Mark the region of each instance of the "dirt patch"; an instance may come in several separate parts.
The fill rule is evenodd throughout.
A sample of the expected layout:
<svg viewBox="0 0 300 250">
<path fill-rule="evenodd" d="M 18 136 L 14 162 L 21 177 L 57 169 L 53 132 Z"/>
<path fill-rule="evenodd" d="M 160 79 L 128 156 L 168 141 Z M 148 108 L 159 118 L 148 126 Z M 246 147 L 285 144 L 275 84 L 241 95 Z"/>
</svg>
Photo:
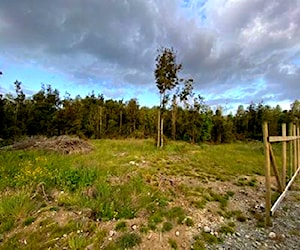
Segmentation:
<svg viewBox="0 0 300 250">
<path fill-rule="evenodd" d="M 36 149 L 49 151 L 53 151 L 64 154 L 87 153 L 93 150 L 93 146 L 88 142 L 77 137 L 66 136 L 53 137 L 52 138 L 40 137 L 33 137 L 25 139 L 21 141 L 16 142 L 12 145 L 8 146 L 2 148 L 2 150 L 13 150 Z"/>
</svg>

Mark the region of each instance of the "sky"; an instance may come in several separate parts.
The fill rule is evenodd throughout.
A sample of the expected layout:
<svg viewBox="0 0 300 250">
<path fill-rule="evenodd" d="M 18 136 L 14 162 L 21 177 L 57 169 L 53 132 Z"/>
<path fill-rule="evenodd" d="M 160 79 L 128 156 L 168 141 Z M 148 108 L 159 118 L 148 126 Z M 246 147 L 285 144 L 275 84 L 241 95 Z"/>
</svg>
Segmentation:
<svg viewBox="0 0 300 250">
<path fill-rule="evenodd" d="M 283 109 L 287 109 L 294 100 L 299 99 L 300 89 L 300 0 L 42 0 L 0 0 L 0 70 L 3 74 L 0 78 L 0 94 L 14 93 L 14 80 L 21 81 L 25 93 L 30 96 L 41 89 L 41 84 L 49 84 L 60 91 L 62 98 L 67 91 L 73 98 L 77 95 L 83 97 L 93 92 L 103 94 L 106 99 L 127 100 L 137 98 L 141 106 L 151 106 L 159 104 L 159 96 L 154 77 L 156 50 L 162 47 L 173 47 L 177 54 L 177 61 L 184 66 L 180 76 L 194 79 L 194 91 L 205 98 L 206 103 L 213 107 L 222 106 L 225 110 L 234 110 L 240 104 L 247 106 L 252 102 L 257 103 L 261 102 L 273 106 L 280 104 Z"/>
</svg>

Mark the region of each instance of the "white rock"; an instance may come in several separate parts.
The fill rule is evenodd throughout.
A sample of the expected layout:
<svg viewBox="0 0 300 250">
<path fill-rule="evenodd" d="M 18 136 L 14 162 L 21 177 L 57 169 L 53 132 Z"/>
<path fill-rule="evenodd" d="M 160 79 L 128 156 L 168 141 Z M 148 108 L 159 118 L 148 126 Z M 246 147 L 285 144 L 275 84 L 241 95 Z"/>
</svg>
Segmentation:
<svg viewBox="0 0 300 250">
<path fill-rule="evenodd" d="M 109 237 L 108 240 L 111 241 L 112 241 L 112 237 Z"/>
<path fill-rule="evenodd" d="M 110 230 L 109 233 L 110 238 L 111 237 L 115 235 L 117 233 L 113 230 Z"/>
<path fill-rule="evenodd" d="M 179 236 L 180 234 L 179 230 L 178 232 L 177 230 L 175 233 L 176 236 Z"/>
<path fill-rule="evenodd" d="M 210 227 L 208 226 L 204 226 L 203 231 L 206 233 L 210 233 L 211 231 Z"/>
<path fill-rule="evenodd" d="M 131 226 L 132 230 L 136 230 L 137 228 L 137 224 L 136 226 L 135 224 Z"/>
<path fill-rule="evenodd" d="M 270 232 L 268 236 L 270 239 L 275 239 L 276 237 L 276 233 L 272 232 Z"/>
</svg>

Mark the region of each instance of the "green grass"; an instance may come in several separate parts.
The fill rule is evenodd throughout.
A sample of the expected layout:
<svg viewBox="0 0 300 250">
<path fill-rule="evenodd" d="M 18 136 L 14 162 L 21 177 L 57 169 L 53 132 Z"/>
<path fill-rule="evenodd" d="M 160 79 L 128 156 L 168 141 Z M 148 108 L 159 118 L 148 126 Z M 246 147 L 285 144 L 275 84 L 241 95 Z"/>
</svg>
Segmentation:
<svg viewBox="0 0 300 250">
<path fill-rule="evenodd" d="M 156 149 L 152 140 L 129 140 L 97 140 L 91 141 L 95 148 L 91 153 L 79 155 L 62 155 L 58 153 L 32 150 L 28 151 L 0 151 L 0 234 L 4 236 L 0 248 L 13 249 L 25 248 L 34 250 L 41 241 L 45 248 L 52 248 L 56 246 L 60 248 L 81 249 L 92 243 L 105 244 L 109 247 L 128 246 L 139 243 L 139 236 L 127 232 L 123 222 L 136 218 L 144 218 L 143 225 L 139 228 L 144 234 L 150 230 L 170 230 L 178 224 L 188 226 L 193 226 L 194 222 L 186 210 L 173 201 L 181 198 L 196 208 L 201 210 L 208 203 L 214 201 L 219 202 L 222 209 L 226 207 L 230 197 L 235 194 L 231 191 L 224 193 L 217 193 L 202 186 L 211 181 L 228 181 L 237 180 L 239 175 L 251 176 L 249 186 L 256 186 L 255 175 L 262 175 L 264 163 L 263 144 L 258 142 L 225 144 L 221 145 L 192 145 L 187 143 L 170 141 L 164 149 Z M 107 245 L 107 231 L 102 228 L 97 228 L 97 223 L 114 222 L 114 228 L 120 232 L 124 229 L 124 235 Z M 68 221 L 62 225 L 58 224 L 55 219 L 61 213 L 72 213 L 76 218 L 70 217 Z M 75 215 L 80 212 L 79 217 L 85 216 L 88 220 L 80 223 Z M 197 184 L 190 185 L 189 181 L 183 182 L 183 178 L 193 178 Z M 28 240 L 26 245 L 20 243 L 25 236 Z M 84 230 L 87 234 L 77 234 L 77 230 Z M 196 245 L 202 246 L 200 240 Z"/>
</svg>

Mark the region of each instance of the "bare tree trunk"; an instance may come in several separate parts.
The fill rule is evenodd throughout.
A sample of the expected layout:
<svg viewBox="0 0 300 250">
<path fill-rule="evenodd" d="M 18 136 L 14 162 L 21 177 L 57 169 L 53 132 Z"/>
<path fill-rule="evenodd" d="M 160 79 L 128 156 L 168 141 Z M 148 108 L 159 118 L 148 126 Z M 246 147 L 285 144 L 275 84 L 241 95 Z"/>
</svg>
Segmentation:
<svg viewBox="0 0 300 250">
<path fill-rule="evenodd" d="M 119 131 L 120 137 L 122 134 L 122 110 L 120 110 L 120 118 Z"/>
<path fill-rule="evenodd" d="M 176 97 L 174 94 L 172 102 L 172 139 L 175 140 L 176 140 L 176 124 L 177 112 L 177 108 Z"/>
<path fill-rule="evenodd" d="M 161 125 L 161 111 L 159 107 L 158 113 L 158 117 L 157 132 L 157 148 L 159 148 L 161 144 L 161 138 L 160 140 L 161 132 L 160 133 Z"/>
<path fill-rule="evenodd" d="M 172 111 L 172 139 L 175 140 L 176 140 L 176 115 L 177 117 L 176 111 L 176 107 L 174 107 Z"/>
<path fill-rule="evenodd" d="M 160 136 L 160 140 L 161 144 L 160 142 L 160 147 L 163 148 L 164 142 L 163 138 L 164 136 L 163 129 L 164 123 L 164 119 L 162 116 L 161 121 Z"/>
<path fill-rule="evenodd" d="M 102 134 L 103 122 L 103 108 L 104 107 L 100 106 L 100 110 L 99 125 L 99 133 L 98 138 L 101 138 Z"/>
</svg>

